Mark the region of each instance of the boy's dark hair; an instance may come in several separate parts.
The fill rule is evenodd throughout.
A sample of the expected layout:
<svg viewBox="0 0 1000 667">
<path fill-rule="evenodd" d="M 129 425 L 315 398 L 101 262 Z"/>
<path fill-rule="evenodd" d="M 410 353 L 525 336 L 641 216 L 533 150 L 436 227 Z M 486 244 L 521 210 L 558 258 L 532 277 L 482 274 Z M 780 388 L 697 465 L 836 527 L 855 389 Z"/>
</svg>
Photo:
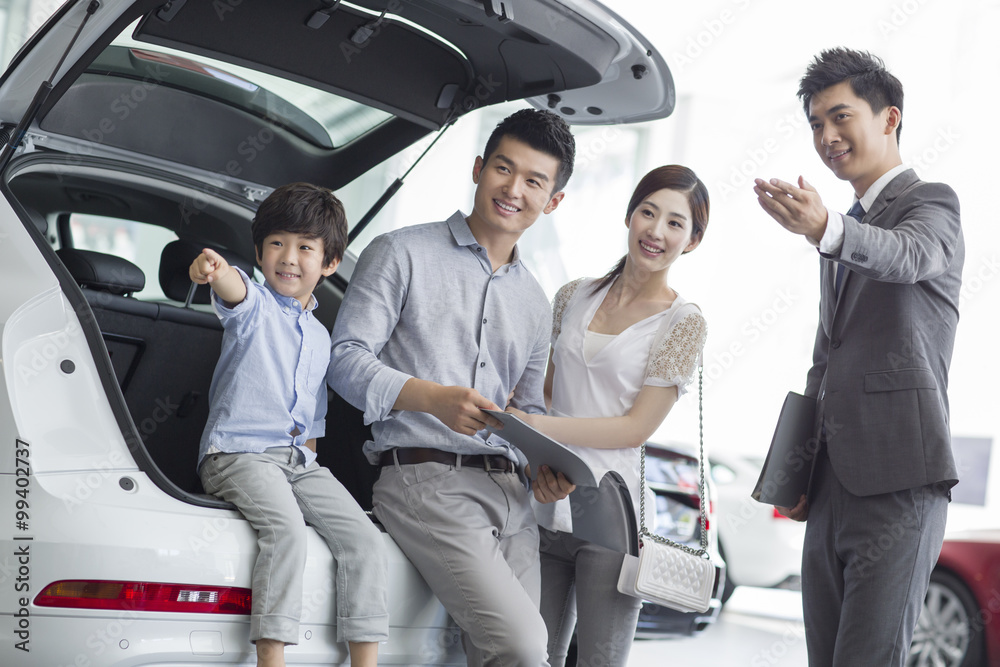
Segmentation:
<svg viewBox="0 0 1000 667">
<path fill-rule="evenodd" d="M 821 52 L 808 67 L 800 82 L 798 95 L 803 102 L 805 112 L 808 117 L 810 104 L 814 95 L 828 88 L 844 81 L 848 81 L 855 95 L 866 101 L 875 114 L 890 106 L 896 106 L 902 113 L 903 107 L 903 88 L 901 82 L 887 70 L 882 60 L 868 52 L 838 47 Z M 899 123 L 896 133 L 898 143 L 900 137 L 902 122 Z"/>
<path fill-rule="evenodd" d="M 575 140 L 568 125 L 563 118 L 554 113 L 545 110 L 523 109 L 508 116 L 497 125 L 487 141 L 483 155 L 484 162 L 488 160 L 504 136 L 519 140 L 534 149 L 552 156 L 559 160 L 560 165 L 558 169 L 552 193 L 562 191 L 573 172 L 575 157 Z"/>
<path fill-rule="evenodd" d="M 268 235 L 278 232 L 288 232 L 322 240 L 324 252 L 323 266 L 341 260 L 346 247 L 348 234 L 346 217 L 342 203 L 330 190 L 305 182 L 285 184 L 277 188 L 260 204 L 252 223 L 252 239 L 259 256 L 263 254 L 263 242 Z M 324 280 L 322 275 L 317 285 Z"/>
</svg>

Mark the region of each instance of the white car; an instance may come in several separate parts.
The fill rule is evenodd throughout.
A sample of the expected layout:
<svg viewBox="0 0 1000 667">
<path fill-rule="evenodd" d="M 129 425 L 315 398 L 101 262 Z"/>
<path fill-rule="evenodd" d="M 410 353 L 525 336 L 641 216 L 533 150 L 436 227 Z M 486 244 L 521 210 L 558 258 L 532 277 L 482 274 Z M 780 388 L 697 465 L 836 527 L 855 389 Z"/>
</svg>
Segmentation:
<svg viewBox="0 0 1000 667">
<path fill-rule="evenodd" d="M 726 590 L 722 599 L 726 602 L 736 586 L 771 587 L 777 586 L 795 588 L 799 587 L 805 523 L 793 521 L 778 513 L 773 506 L 761 504 L 750 497 L 763 464 L 763 459 L 713 451 L 710 456 L 711 477 L 717 494 L 716 512 L 719 532 L 719 547 L 727 567 Z"/>
<path fill-rule="evenodd" d="M 0 199 L 0 513 L 4 522 L 0 544 L 0 665 L 73 666 L 251 664 L 248 621 L 250 574 L 256 551 L 256 533 L 230 505 L 202 493 L 194 466 L 222 330 L 186 277 L 193 250 L 210 245 L 252 272 L 254 254 L 248 226 L 258 203 L 279 184 L 305 179 L 339 191 L 369 169 L 480 106 L 518 98 L 557 111 L 573 122 L 614 123 L 666 117 L 674 107 L 674 87 L 660 54 L 633 28 L 595 0 L 286 0 L 266 2 L 159 0 L 70 0 L 28 41 L 0 80 L 0 171 L 4 197 Z M 379 649 L 382 664 L 465 664 L 455 624 L 387 534 L 390 565 L 390 641 Z M 344 662 L 347 646 L 336 644 L 331 555 L 321 538 L 310 535 L 300 642 L 285 653 L 290 664 Z M 351 466 L 364 430 L 333 406 L 322 453 L 363 503 L 369 489 L 371 469 Z M 320 286 L 318 316 L 330 327 L 346 282 L 343 277 Z M 338 276 L 349 276 L 354 256 L 349 252 Z"/>
</svg>

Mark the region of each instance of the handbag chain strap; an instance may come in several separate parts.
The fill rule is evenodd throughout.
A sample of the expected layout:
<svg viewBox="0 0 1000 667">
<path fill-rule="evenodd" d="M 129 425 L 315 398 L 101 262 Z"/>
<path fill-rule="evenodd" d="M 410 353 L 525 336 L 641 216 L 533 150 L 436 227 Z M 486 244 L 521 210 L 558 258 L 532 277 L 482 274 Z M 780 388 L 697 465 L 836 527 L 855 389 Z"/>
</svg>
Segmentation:
<svg viewBox="0 0 1000 667">
<path fill-rule="evenodd" d="M 646 527 L 645 516 L 646 480 L 645 469 L 645 441 L 640 448 L 640 476 L 641 480 L 640 495 L 640 538 L 646 538 L 669 545 L 696 556 L 708 558 L 708 537 L 706 507 L 706 493 L 703 418 L 703 366 L 699 364 L 698 372 L 699 410 L 698 414 L 699 422 L 699 503 L 700 525 L 700 549 L 695 549 L 687 545 L 676 542 L 660 535 L 651 533 Z"/>
</svg>

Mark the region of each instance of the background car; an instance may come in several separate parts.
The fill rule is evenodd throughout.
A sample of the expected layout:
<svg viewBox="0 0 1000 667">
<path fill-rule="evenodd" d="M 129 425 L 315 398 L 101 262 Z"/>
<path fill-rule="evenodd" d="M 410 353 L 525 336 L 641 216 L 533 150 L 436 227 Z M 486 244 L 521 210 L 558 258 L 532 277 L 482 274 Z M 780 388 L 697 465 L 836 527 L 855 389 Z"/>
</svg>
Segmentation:
<svg viewBox="0 0 1000 667">
<path fill-rule="evenodd" d="M 1000 531 L 994 529 L 963 532 L 947 536 L 931 578 L 924 605 L 915 630 L 907 665 L 911 667 L 1000 667 Z"/>
<path fill-rule="evenodd" d="M 777 587 L 799 590 L 805 523 L 793 521 L 777 512 L 773 506 L 761 504 L 750 497 L 763 465 L 763 458 L 713 451 L 710 456 L 711 477 L 716 491 L 719 534 L 719 550 L 727 565 L 726 585 L 722 600 L 727 602 L 736 586 Z"/>
<path fill-rule="evenodd" d="M 211 375 L 220 350 L 221 328 L 203 288 L 192 289 L 186 268 L 202 247 L 213 247 L 251 274 L 255 266 L 249 224 L 260 201 L 277 185 L 305 179 L 340 192 L 367 170 L 485 105 L 530 97 L 534 104 L 588 122 L 625 122 L 668 115 L 675 101 L 669 72 L 653 45 L 596 1 L 510 4 L 428 0 L 392 3 L 291 0 L 258 3 L 139 0 L 64 3 L 19 52 L 0 80 L 0 187 L 0 266 L 4 287 L 0 294 L 0 511 L 10 527 L 0 538 L 0 614 L 13 620 L 14 630 L 0 634 L 0 664 L 76 665 L 245 664 L 252 659 L 248 618 L 256 533 L 232 506 L 202 492 L 195 467 Z M 389 560 L 390 640 L 379 649 L 382 664 L 465 664 L 455 624 L 390 537 L 383 534 Z M 344 662 L 348 648 L 337 643 L 332 556 L 319 537 L 310 531 L 300 642 L 285 652 L 288 664 Z M 341 464 L 337 472 L 362 501 L 370 493 L 371 465 L 357 461 L 351 434 L 362 434 L 360 417 L 332 410 L 319 460 Z M 315 315 L 330 328 L 356 256 L 350 250 L 335 278 L 319 286 Z"/>
</svg>

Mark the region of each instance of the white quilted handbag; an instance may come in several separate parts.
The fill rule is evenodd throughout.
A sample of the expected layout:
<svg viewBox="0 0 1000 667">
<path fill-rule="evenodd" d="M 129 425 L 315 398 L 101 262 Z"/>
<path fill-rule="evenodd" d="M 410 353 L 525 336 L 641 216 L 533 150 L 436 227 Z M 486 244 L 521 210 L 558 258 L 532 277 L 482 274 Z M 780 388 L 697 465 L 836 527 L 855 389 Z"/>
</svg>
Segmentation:
<svg viewBox="0 0 1000 667">
<path fill-rule="evenodd" d="M 702 435 L 699 454 L 700 476 L 700 504 L 701 548 L 697 550 L 649 532 L 645 523 L 645 443 L 641 447 L 640 532 L 640 556 L 625 555 L 618 583 L 618 590 L 623 593 L 683 612 L 703 612 L 708 611 L 715 582 L 715 567 L 711 561 L 707 550 L 708 540 L 705 489 L 704 450 Z M 699 425 L 701 430 L 702 370 L 699 367 Z"/>
</svg>

